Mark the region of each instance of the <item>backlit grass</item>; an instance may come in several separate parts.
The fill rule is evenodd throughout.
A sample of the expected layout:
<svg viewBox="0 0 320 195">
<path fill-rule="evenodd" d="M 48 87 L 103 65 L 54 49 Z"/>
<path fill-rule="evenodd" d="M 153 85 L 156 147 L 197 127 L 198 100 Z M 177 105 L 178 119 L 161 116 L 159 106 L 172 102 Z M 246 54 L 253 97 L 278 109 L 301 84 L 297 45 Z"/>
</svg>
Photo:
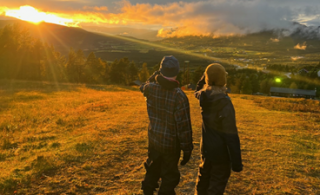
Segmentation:
<svg viewBox="0 0 320 195">
<path fill-rule="evenodd" d="M 140 184 L 145 172 L 142 164 L 147 155 L 147 132 L 148 120 L 145 99 L 137 88 L 112 86 L 56 85 L 47 83 L 27 82 L 29 83 L 1 81 L 0 89 L 0 194 L 141 194 Z M 237 114 L 237 122 L 242 146 L 244 169 L 243 173 L 233 173 L 226 190 L 226 194 L 320 194 L 320 171 L 320 134 L 319 113 L 299 110 L 292 111 L 266 106 L 263 102 L 273 103 L 268 98 L 244 95 L 231 95 Z M 201 117 L 198 103 L 194 98 L 192 92 L 186 92 L 190 100 L 195 149 L 191 160 L 186 166 L 180 167 L 181 173 L 181 181 L 177 190 L 177 194 L 193 194 L 200 157 L 199 145 L 201 133 Z"/>
</svg>

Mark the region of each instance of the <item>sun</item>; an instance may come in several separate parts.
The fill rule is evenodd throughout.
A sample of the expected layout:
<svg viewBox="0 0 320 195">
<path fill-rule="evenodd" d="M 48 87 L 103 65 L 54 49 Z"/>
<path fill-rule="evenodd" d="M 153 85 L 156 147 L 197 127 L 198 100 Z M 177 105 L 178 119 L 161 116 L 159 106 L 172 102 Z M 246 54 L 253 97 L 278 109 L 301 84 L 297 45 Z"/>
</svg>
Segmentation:
<svg viewBox="0 0 320 195">
<path fill-rule="evenodd" d="M 30 22 L 37 24 L 41 23 L 39 22 L 44 22 L 57 24 L 67 26 L 78 26 L 76 25 L 73 19 L 68 19 L 60 17 L 52 13 L 49 13 L 41 12 L 34 8 L 30 6 L 21 6 L 20 9 L 11 9 L 6 11 L 5 15 L 11 17 L 18 18 L 18 19 Z"/>
</svg>

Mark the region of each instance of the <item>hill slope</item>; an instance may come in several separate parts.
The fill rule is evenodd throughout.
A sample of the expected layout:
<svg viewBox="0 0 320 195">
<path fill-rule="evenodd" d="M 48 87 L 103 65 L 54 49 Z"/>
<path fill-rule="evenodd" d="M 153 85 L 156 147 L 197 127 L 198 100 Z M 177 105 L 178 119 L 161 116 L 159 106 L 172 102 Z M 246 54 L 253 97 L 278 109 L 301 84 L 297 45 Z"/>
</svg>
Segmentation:
<svg viewBox="0 0 320 195">
<path fill-rule="evenodd" d="M 59 194 L 63 193 L 70 194 L 141 194 L 140 184 L 145 172 L 142 164 L 147 154 L 147 130 L 148 122 L 145 99 L 136 88 L 128 88 L 113 86 L 93 86 L 28 82 L 30 83 L 0 81 L 0 112 L 1 116 L 0 121 L 0 189 L 1 194 Z M 231 95 L 237 114 L 237 121 L 242 147 L 244 170 L 241 174 L 233 173 L 226 190 L 226 194 L 319 194 L 320 154 L 319 113 L 288 112 L 271 110 L 264 108 L 263 97 L 236 95 Z M 181 181 L 177 190 L 178 194 L 193 194 L 197 170 L 200 161 L 199 152 L 199 144 L 201 133 L 201 118 L 198 103 L 193 96 L 192 92 L 187 92 L 191 106 L 191 114 L 195 148 L 191 161 L 185 166 L 181 168 Z M 282 109 L 275 106 L 274 109 Z"/>
<path fill-rule="evenodd" d="M 72 47 L 76 49 L 83 49 L 88 48 L 92 49 L 99 46 L 99 41 L 107 41 L 111 42 L 115 44 L 123 44 L 125 41 L 115 37 L 108 36 L 104 36 L 86 31 L 80 28 L 69 27 L 53 24 L 43 22 L 39 24 L 35 24 L 19 20 L 0 20 L 0 28 L 2 28 L 6 25 L 15 24 L 19 25 L 22 28 L 27 28 L 32 36 L 39 38 L 44 42 L 54 45 L 58 50 L 63 51 L 67 51 Z"/>
<path fill-rule="evenodd" d="M 23 28 L 27 28 L 32 36 L 36 37 L 49 44 L 54 46 L 57 50 L 66 55 L 71 48 L 76 50 L 80 49 L 84 50 L 87 56 L 90 52 L 95 52 L 97 56 L 107 61 L 115 61 L 113 60 L 126 57 L 141 65 L 145 61 L 149 66 L 153 66 L 161 61 L 164 55 L 173 55 L 177 57 L 182 65 L 184 61 L 191 61 L 195 64 L 200 65 L 207 65 L 211 62 L 201 57 L 191 56 L 185 53 L 184 51 L 174 50 L 170 47 L 165 48 L 160 45 L 155 45 L 148 41 L 140 40 L 135 38 L 124 36 L 116 36 L 105 34 L 93 33 L 80 28 L 67 27 L 54 24 L 45 23 L 41 23 L 37 25 L 23 21 L 17 20 L 0 20 L 0 28 L 2 28 L 6 25 L 11 24 L 17 24 Z"/>
</svg>

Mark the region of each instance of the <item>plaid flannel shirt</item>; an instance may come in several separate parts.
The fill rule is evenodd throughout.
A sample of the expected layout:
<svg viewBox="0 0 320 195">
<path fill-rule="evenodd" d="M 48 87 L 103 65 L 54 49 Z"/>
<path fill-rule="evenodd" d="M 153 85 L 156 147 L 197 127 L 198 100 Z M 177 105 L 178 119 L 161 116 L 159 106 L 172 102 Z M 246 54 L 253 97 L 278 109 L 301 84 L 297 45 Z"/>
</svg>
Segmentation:
<svg viewBox="0 0 320 195">
<path fill-rule="evenodd" d="M 156 83 L 148 83 L 141 85 L 140 89 L 143 93 L 146 98 L 148 115 L 150 120 L 148 132 L 149 147 L 163 153 L 172 153 L 178 150 L 189 151 L 193 151 L 192 135 L 192 131 L 190 115 L 190 110 L 188 98 L 185 94 L 180 88 L 176 88 L 172 90 L 166 90 L 160 85 Z"/>
</svg>

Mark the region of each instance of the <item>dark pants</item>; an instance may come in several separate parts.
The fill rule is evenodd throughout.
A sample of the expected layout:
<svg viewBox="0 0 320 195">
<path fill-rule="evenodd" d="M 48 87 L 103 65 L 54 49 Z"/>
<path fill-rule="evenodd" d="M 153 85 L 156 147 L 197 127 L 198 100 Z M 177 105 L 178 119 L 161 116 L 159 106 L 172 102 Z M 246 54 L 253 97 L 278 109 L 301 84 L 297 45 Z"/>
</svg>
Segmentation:
<svg viewBox="0 0 320 195">
<path fill-rule="evenodd" d="M 231 173 L 231 167 L 230 163 L 222 164 L 215 164 L 211 162 L 209 160 L 202 157 L 202 161 L 200 167 L 199 165 L 199 169 L 196 187 L 196 194 L 201 195 L 223 195 L 226 186 Z"/>
<path fill-rule="evenodd" d="M 159 195 L 174 195 L 175 193 L 174 188 L 179 184 L 180 178 L 180 173 L 178 169 L 178 163 L 180 156 L 180 152 L 172 154 L 162 154 L 158 152 L 149 150 L 148 155 L 148 159 L 144 164 L 146 169 L 146 173 L 144 181 L 142 181 L 142 189 L 145 195 L 152 195 L 155 189 L 159 187 L 158 184 L 159 179 L 161 178 L 161 184 L 160 188 L 158 192 Z"/>
</svg>

